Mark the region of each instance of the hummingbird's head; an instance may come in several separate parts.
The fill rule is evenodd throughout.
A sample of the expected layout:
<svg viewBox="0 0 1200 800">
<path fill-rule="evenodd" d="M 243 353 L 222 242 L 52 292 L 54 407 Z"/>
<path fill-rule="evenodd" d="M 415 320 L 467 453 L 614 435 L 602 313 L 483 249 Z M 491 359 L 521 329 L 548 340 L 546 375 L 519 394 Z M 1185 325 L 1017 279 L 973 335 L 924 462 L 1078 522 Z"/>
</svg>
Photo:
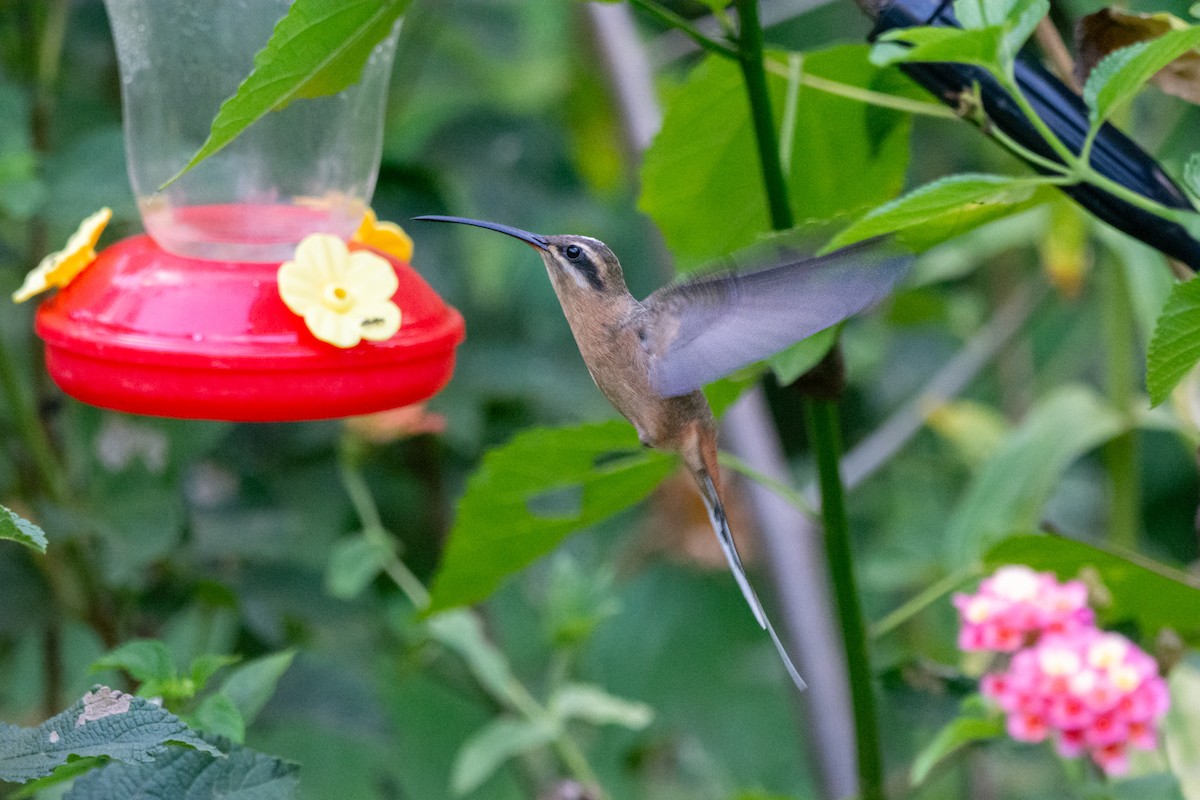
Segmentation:
<svg viewBox="0 0 1200 800">
<path fill-rule="evenodd" d="M 502 224 L 460 217 L 428 215 L 415 217 L 414 220 L 449 222 L 471 225 L 503 233 L 523 241 L 535 248 L 544 262 L 557 290 L 568 292 L 580 291 L 596 293 L 615 291 L 626 292 L 623 273 L 618 259 L 609 247 L 597 239 L 576 235 L 540 235 Z"/>
</svg>

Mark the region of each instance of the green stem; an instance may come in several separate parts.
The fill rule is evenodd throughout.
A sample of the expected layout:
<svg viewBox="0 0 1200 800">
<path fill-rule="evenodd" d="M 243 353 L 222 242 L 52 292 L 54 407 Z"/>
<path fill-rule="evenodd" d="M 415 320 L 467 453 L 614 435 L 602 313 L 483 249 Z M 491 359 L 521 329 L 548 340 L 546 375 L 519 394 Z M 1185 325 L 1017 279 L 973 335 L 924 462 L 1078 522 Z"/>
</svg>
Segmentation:
<svg viewBox="0 0 1200 800">
<path fill-rule="evenodd" d="M 871 627 L 869 634 L 872 639 L 877 639 L 887 635 L 948 594 L 969 581 L 980 576 L 982 571 L 978 564 L 957 570 L 926 588 L 881 619 Z"/>
<path fill-rule="evenodd" d="M 340 451 L 340 475 L 344 488 L 361 523 L 363 536 L 385 547 L 393 554 L 384 567 L 384 571 L 404 594 L 418 611 L 424 611 L 430 607 L 430 594 L 420 580 L 396 554 L 395 538 L 384 526 L 376 503 L 361 469 L 359 443 L 348 435 L 343 439 Z M 567 731 L 561 730 L 553 742 L 555 751 L 571 776 L 594 791 L 600 800 L 605 800 L 606 796 L 595 773 L 581 749 Z M 512 678 L 503 685 L 502 694 L 494 698 L 532 721 L 557 724 L 548 711 L 518 679 Z"/>
<path fill-rule="evenodd" d="M 1006 89 L 1041 136 L 1067 167 L 1069 173 L 1078 177 L 1080 181 L 1089 183 L 1139 208 L 1168 219 L 1173 219 L 1177 211 L 1166 207 L 1136 192 L 1095 170 L 1089 163 L 1091 144 L 1096 132 L 1090 132 L 1080 154 L 1073 153 L 1053 132 L 1041 117 L 1037 114 L 1012 75 L 999 76 Z"/>
<path fill-rule="evenodd" d="M 738 51 L 727 43 L 709 37 L 680 15 L 652 0 L 630 0 L 632 5 L 642 9 L 662 22 L 680 31 L 691 39 L 700 47 L 705 50 L 724 57 L 734 59 L 738 58 Z"/>
<path fill-rule="evenodd" d="M 1126 422 L 1126 430 L 1103 447 L 1103 458 L 1109 481 L 1110 513 L 1108 539 L 1110 544 L 1128 549 L 1136 549 L 1139 537 L 1140 511 L 1137 441 L 1134 414 L 1136 376 L 1134 369 L 1133 315 L 1121 264 L 1114 260 L 1109 260 L 1101 265 L 1099 280 L 1107 391 L 1110 402 Z"/>
<path fill-rule="evenodd" d="M 723 451 L 718 454 L 718 459 L 721 466 L 741 474 L 747 478 L 763 486 L 804 514 L 813 518 L 818 517 L 818 512 L 802 493 L 758 470 L 731 453 Z"/>
<path fill-rule="evenodd" d="M 803 72 L 800 78 L 801 85 L 819 91 L 872 105 L 915 114 L 951 119 L 955 119 L 959 116 L 951 109 L 943 105 L 871 90 Z M 768 57 L 764 60 L 766 71 L 781 77 L 789 77 L 790 66 L 774 58 Z"/>
<path fill-rule="evenodd" d="M 772 227 L 776 232 L 793 228 L 794 222 L 786 180 L 779 162 L 779 145 L 766 77 L 763 49 L 763 35 L 758 15 L 757 0 L 736 0 L 741 26 L 739 45 L 739 60 L 750 103 L 752 120 Z"/>
<path fill-rule="evenodd" d="M 22 390 L 21 383 L 14 364 L 8 352 L 7 345 L 0 336 L 0 389 L 9 405 L 20 435 L 31 457 L 39 479 L 48 496 L 58 503 L 65 502 L 68 496 L 64 474 L 49 438 L 35 409 Z"/>
<path fill-rule="evenodd" d="M 847 665 L 854 719 L 860 799 L 865 800 L 881 800 L 885 797 L 883 768 L 874 692 L 874 682 L 869 659 L 867 634 L 857 588 L 847 514 L 839 468 L 841 447 L 838 408 L 835 403 L 811 397 L 805 399 L 805 414 L 810 440 L 816 457 L 821 491 L 827 565 L 836 600 Z"/>
<path fill-rule="evenodd" d="M 1076 169 L 1078 162 L 1077 157 L 1057 136 L 1036 112 L 1020 88 L 1010 66 L 1006 74 L 1000 76 L 1006 89 L 1041 136 L 1062 161 L 1071 168 Z"/>
<path fill-rule="evenodd" d="M 395 553 L 396 545 L 394 538 L 384 526 L 376 503 L 359 465 L 358 443 L 348 436 L 343 440 L 340 455 L 340 470 L 343 486 L 362 525 L 362 533 L 365 538 L 393 553 L 384 566 L 384 571 L 404 594 L 417 610 L 423 611 L 430 606 L 430 594 L 419 579 Z"/>
<path fill-rule="evenodd" d="M 884 799 L 884 774 L 865 624 L 854 573 L 848 518 L 840 469 L 841 447 L 837 403 L 806 396 L 804 409 L 811 443 L 817 462 L 829 575 L 834 590 L 847 666 L 855 730 L 859 797 L 863 800 Z M 794 224 L 786 180 L 779 159 L 779 149 L 763 57 L 763 37 L 756 0 L 736 0 L 741 26 L 739 41 L 740 62 L 748 96 L 772 227 L 784 231 Z"/>
</svg>

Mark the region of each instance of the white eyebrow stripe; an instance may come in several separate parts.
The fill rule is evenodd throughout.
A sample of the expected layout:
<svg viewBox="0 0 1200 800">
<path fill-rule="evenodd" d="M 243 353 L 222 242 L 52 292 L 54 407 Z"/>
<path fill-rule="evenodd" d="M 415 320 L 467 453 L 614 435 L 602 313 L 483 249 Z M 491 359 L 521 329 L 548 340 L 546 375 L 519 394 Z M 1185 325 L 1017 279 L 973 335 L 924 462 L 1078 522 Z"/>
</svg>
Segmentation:
<svg viewBox="0 0 1200 800">
<path fill-rule="evenodd" d="M 598 280 L 603 281 L 598 265 L 599 261 L 593 247 L 584 241 L 571 242 L 582 250 L 587 262 L 597 275 Z M 583 273 L 568 260 L 565 266 L 579 287 L 588 291 L 596 291 L 597 287 L 591 283 Z"/>
</svg>

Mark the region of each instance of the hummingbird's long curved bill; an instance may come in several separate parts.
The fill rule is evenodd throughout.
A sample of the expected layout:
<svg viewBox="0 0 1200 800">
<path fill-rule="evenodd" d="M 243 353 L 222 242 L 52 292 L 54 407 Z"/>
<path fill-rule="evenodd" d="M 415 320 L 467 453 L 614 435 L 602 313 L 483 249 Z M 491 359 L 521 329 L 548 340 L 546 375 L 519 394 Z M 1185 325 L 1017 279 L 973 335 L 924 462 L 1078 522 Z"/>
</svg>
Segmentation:
<svg viewBox="0 0 1200 800">
<path fill-rule="evenodd" d="M 457 223 L 475 226 L 503 233 L 526 242 L 542 250 L 548 250 L 548 244 L 544 237 L 521 229 L 497 223 L 475 219 L 452 216 L 430 215 L 424 215 L 412 218 L 417 221 L 431 221 Z"/>
</svg>

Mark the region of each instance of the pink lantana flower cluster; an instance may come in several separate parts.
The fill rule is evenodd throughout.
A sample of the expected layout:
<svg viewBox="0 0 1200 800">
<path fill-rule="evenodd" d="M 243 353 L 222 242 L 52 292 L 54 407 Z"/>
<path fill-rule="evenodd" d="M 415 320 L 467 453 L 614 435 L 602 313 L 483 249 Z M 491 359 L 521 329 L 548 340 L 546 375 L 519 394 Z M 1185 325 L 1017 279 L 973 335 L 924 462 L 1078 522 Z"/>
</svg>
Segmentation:
<svg viewBox="0 0 1200 800">
<path fill-rule="evenodd" d="M 960 645 L 966 650 L 984 650 L 1012 654 L 1004 671 L 984 676 L 981 693 L 1005 712 L 1008 734 L 1018 741 L 1034 742 L 1051 739 L 1063 757 L 1089 756 L 1110 776 L 1127 771 L 1129 748 L 1156 749 L 1158 728 L 1169 704 L 1168 691 L 1154 659 L 1120 634 L 1104 632 L 1094 627 L 1094 616 L 1086 604 L 1086 588 L 1078 580 L 1060 584 L 1052 575 L 1017 566 L 1003 568 L 982 583 L 976 595 L 958 595 L 953 599 L 961 618 Z"/>
<path fill-rule="evenodd" d="M 958 642 L 961 649 L 972 651 L 1013 652 L 1035 641 L 1041 634 L 1052 633 L 1067 634 L 1094 628 L 1094 613 L 1087 603 L 1087 587 L 1080 581 L 1070 581 L 1060 584 L 1052 573 L 1038 573 L 1025 566 L 1007 566 L 999 569 L 990 577 L 982 581 L 976 595 L 956 594 L 952 600 L 959 612 L 961 624 Z"/>
</svg>

